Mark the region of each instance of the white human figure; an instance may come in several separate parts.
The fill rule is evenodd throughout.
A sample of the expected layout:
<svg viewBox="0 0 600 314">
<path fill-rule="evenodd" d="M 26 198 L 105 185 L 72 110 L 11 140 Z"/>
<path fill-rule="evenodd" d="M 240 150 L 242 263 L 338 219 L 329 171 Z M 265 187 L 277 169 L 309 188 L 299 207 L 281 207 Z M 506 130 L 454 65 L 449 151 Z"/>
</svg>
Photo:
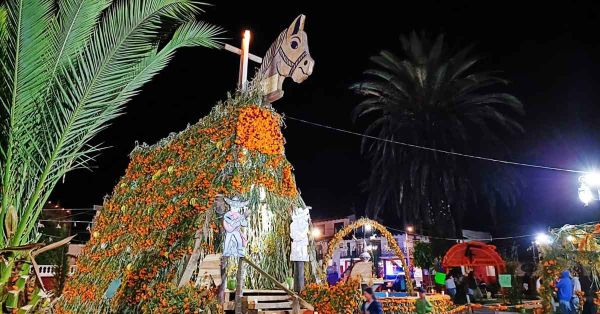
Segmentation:
<svg viewBox="0 0 600 314">
<path fill-rule="evenodd" d="M 290 258 L 291 261 L 305 262 L 309 261 L 308 247 L 309 241 L 308 237 L 310 212 L 311 207 L 304 208 L 294 208 L 292 215 L 292 221 L 290 225 L 290 235 L 292 239 Z"/>
<path fill-rule="evenodd" d="M 224 198 L 225 202 L 229 205 L 230 209 L 224 216 L 223 225 L 226 232 L 223 252 L 223 256 L 240 257 L 244 257 L 244 249 L 247 243 L 247 241 L 242 231 L 242 227 L 248 227 L 247 216 L 240 212 L 242 208 L 246 207 L 249 201 L 242 201 L 236 197 L 231 198 L 233 199 Z"/>
</svg>

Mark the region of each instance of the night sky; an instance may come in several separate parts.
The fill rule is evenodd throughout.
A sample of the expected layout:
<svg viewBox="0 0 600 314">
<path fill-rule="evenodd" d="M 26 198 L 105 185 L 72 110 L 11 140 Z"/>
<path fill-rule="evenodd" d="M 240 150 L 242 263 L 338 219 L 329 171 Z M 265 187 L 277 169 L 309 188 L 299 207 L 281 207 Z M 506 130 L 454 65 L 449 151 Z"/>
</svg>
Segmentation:
<svg viewBox="0 0 600 314">
<path fill-rule="evenodd" d="M 399 50 L 399 35 L 422 30 L 434 35 L 443 32 L 451 45 L 457 47 L 475 43 L 475 52 L 484 58 L 478 68 L 486 70 L 501 70 L 503 77 L 512 81 L 506 90 L 521 99 L 528 113 L 521 121 L 528 133 L 508 143 L 513 152 L 511 158 L 516 161 L 582 170 L 600 167 L 600 129 L 597 125 L 600 117 L 600 12 L 598 4 L 565 2 L 525 7 L 525 0 L 512 5 L 502 1 L 372 1 L 334 5 L 320 1 L 280 1 L 279 6 L 255 1 L 219 1 L 200 18 L 227 29 L 228 42 L 238 46 L 242 30 L 246 28 L 253 30 L 252 53 L 262 55 L 280 31 L 300 13 L 307 15 L 305 28 L 311 53 L 316 62 L 313 75 L 300 86 L 286 79 L 284 98 L 274 104 L 278 112 L 307 120 L 362 132 L 365 125 L 354 125 L 350 119 L 352 107 L 360 100 L 349 92 L 348 86 L 359 79 L 369 64 L 368 58 L 382 49 Z M 235 87 L 239 61 L 237 56 L 222 50 L 189 48 L 179 51 L 167 69 L 143 88 L 143 92 L 127 105 L 126 114 L 115 121 L 97 140 L 109 147 L 97 160 L 93 171 L 78 171 L 67 174 L 65 183 L 58 186 L 51 199 L 66 207 L 88 207 L 101 203 L 104 196 L 109 194 L 128 164 L 128 155 L 137 141 L 151 144 L 194 123 L 207 114 L 213 105 Z M 284 133 L 286 140 L 286 156 L 294 166 L 298 186 L 306 203 L 313 207 L 313 217 L 321 218 L 363 213 L 364 195 L 359 184 L 366 178 L 369 170 L 366 161 L 360 157 L 360 138 L 288 120 Z M 600 206 L 595 203 L 585 208 L 577 199 L 577 174 L 519 168 L 527 185 L 517 207 L 503 209 L 497 227 L 467 218 L 466 225 L 474 229 L 494 231 L 498 235 L 530 233 L 566 223 L 582 223 L 600 218 Z"/>
</svg>

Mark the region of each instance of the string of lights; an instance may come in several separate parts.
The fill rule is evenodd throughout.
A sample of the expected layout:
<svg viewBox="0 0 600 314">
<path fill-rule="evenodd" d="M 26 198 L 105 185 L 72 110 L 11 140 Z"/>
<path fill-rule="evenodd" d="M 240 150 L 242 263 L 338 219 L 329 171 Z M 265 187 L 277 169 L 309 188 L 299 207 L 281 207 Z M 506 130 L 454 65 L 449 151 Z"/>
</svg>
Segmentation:
<svg viewBox="0 0 600 314">
<path fill-rule="evenodd" d="M 92 208 L 53 208 L 44 208 L 41 210 L 46 211 L 88 211 L 86 212 L 94 211 L 98 211 L 98 209 Z"/>
<path fill-rule="evenodd" d="M 408 147 L 439 153 L 467 158 L 499 163 L 517 166 L 535 168 L 547 170 L 574 173 L 586 174 L 588 172 L 585 171 L 549 166 L 524 163 L 512 161 L 498 159 L 462 153 L 429 147 L 381 138 L 362 133 L 352 131 L 306 120 L 286 115 L 285 117 L 288 119 L 307 124 L 339 132 L 376 140 L 387 142 Z"/>
<path fill-rule="evenodd" d="M 512 236 L 500 237 L 494 237 L 477 239 L 471 238 L 459 238 L 441 237 L 431 236 L 417 233 L 413 232 L 408 232 L 405 230 L 400 229 L 387 226 L 384 225 L 387 229 L 395 231 L 404 233 L 408 233 L 412 235 L 426 237 L 434 239 L 442 240 L 455 241 L 462 241 L 466 240 L 475 241 L 482 241 L 505 240 L 522 238 L 531 237 L 535 236 L 535 234 L 528 234 Z"/>
<path fill-rule="evenodd" d="M 63 220 L 45 219 L 40 219 L 39 222 L 49 222 L 66 223 L 92 223 L 92 221 L 78 220 Z"/>
<path fill-rule="evenodd" d="M 88 214 L 90 213 L 81 212 L 79 213 L 71 214 L 63 216 L 58 217 L 55 219 L 54 220 L 65 220 L 65 219 L 74 217 Z M 54 219 L 50 218 L 44 218 L 47 219 L 52 220 Z"/>
<path fill-rule="evenodd" d="M 42 236 L 54 239 L 63 239 L 66 237 L 64 236 L 58 236 L 41 233 Z M 86 244 L 86 241 L 73 239 L 69 242 L 72 242 L 76 244 Z M 88 232 L 79 232 L 77 233 L 73 233 L 76 234 L 88 234 Z M 73 235 L 72 233 L 71 235 Z"/>
</svg>

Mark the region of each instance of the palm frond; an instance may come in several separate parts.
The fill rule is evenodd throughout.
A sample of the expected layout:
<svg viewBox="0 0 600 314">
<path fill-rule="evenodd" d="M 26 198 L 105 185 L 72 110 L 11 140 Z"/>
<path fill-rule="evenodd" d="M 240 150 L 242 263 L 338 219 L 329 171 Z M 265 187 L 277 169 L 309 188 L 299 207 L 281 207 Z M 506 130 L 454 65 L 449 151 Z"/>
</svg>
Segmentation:
<svg viewBox="0 0 600 314">
<path fill-rule="evenodd" d="M 53 52 L 48 31 L 51 27 L 53 12 L 53 0 L 9 0 L 4 4 L 6 14 L 4 45 L 1 57 L 0 82 L 0 104 L 2 108 L 1 128 L 3 137 L 2 150 L 2 167 L 0 171 L 2 178 L 2 205 L 0 213 L 0 222 L 10 205 L 15 206 L 22 214 L 21 199 L 18 194 L 23 188 L 18 183 L 19 175 L 25 172 L 31 163 L 30 159 L 35 157 L 30 154 L 32 150 L 28 140 L 28 135 L 38 122 L 37 113 L 42 97 L 42 93 L 47 82 L 47 59 Z"/>
<path fill-rule="evenodd" d="M 122 90 L 116 98 L 116 103 L 123 103 L 127 101 L 136 94 L 140 87 L 150 80 L 168 64 L 177 49 L 184 47 L 199 46 L 211 48 L 216 48 L 220 46 L 219 37 L 224 31 L 219 27 L 201 22 L 191 22 L 183 25 L 177 29 L 170 41 L 160 49 L 157 47 L 143 60 L 138 63 L 137 68 L 129 82 Z"/>
<path fill-rule="evenodd" d="M 0 47 L 4 47 L 6 38 L 6 30 L 7 16 L 7 12 L 5 7 L 4 4 L 0 4 Z"/>
<path fill-rule="evenodd" d="M 524 114 L 523 104 L 515 97 L 506 93 L 489 93 L 492 88 L 508 83 L 493 72 L 473 72 L 473 66 L 481 59 L 471 55 L 471 45 L 452 55 L 446 46 L 443 35 L 432 38 L 413 32 L 407 36 L 401 36 L 402 55 L 397 55 L 389 51 L 382 51 L 370 59 L 374 66 L 364 71 L 364 79 L 351 85 L 350 89 L 365 98 L 353 109 L 353 120 L 366 119 L 370 123 L 364 132 L 385 139 L 402 141 L 450 151 L 472 152 L 474 147 L 499 150 L 505 147 L 503 139 L 508 134 L 518 134 L 523 132 L 523 128 L 514 118 Z M 415 223 L 420 220 L 430 222 L 453 219 L 452 230 L 457 230 L 468 206 L 476 202 L 480 193 L 479 172 L 466 171 L 468 163 L 461 159 L 428 151 L 423 151 L 365 138 L 360 149 L 371 162 L 371 174 L 367 180 L 368 198 L 368 212 L 379 214 L 382 207 L 394 209 L 404 221 Z M 490 214 L 498 200 L 509 206 L 514 203 L 513 191 L 508 186 L 495 188 L 485 187 L 495 197 L 490 202 Z M 504 190 L 511 195 L 501 195 L 500 191 Z"/>
<path fill-rule="evenodd" d="M 58 29 L 55 43 L 56 47 L 56 54 L 51 66 L 51 76 L 54 78 L 57 74 L 61 65 L 65 65 L 71 58 L 75 57 L 83 50 L 95 27 L 102 12 L 110 5 L 110 1 L 106 0 L 65 0 L 59 2 L 59 6 L 57 16 L 57 25 Z"/>
<path fill-rule="evenodd" d="M 108 126 L 109 121 L 121 114 L 123 106 L 142 86 L 167 65 L 177 48 L 191 46 L 216 47 L 221 28 L 193 21 L 202 4 L 191 0 L 146 0 L 116 1 L 112 4 L 105 0 L 67 0 L 59 2 L 58 11 L 53 13 L 53 1 L 25 0 L 10 0 L 6 5 L 6 29 L 6 45 L 0 56 L 0 89 L 3 113 L 0 132 L 7 140 L 0 145 L 3 185 L 2 197 L 3 209 L 8 204 L 18 206 L 20 219 L 17 232 L 9 242 L 14 246 L 31 240 L 35 220 L 56 183 L 70 170 L 87 167 L 102 147 L 89 144 L 95 136 Z M 165 34 L 165 30 L 180 25 L 174 34 Z"/>
</svg>

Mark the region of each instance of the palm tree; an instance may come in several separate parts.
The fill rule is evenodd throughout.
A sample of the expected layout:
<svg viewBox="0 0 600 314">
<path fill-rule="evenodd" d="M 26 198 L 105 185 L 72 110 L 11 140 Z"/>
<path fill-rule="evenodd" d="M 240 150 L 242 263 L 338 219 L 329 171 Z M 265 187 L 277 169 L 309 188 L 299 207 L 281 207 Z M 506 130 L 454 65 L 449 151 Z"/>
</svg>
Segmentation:
<svg viewBox="0 0 600 314">
<path fill-rule="evenodd" d="M 453 53 L 446 48 L 443 34 L 432 40 L 423 34 L 418 35 L 414 31 L 409 37 L 401 36 L 401 57 L 387 51 L 382 51 L 370 59 L 375 65 L 364 72 L 364 79 L 352 85 L 351 89 L 365 98 L 354 109 L 354 120 L 363 119 L 368 122 L 366 134 L 393 141 L 401 141 L 433 148 L 464 153 L 506 153 L 502 141 L 506 135 L 520 134 L 524 129 L 513 118 L 524 113 L 523 106 L 518 99 L 506 93 L 493 92 L 495 87 L 508 83 L 491 72 L 476 72 L 472 69 L 480 59 L 471 55 L 471 46 Z M 486 199 L 492 215 L 497 198 L 511 205 L 518 190 L 519 178 L 512 169 L 494 168 L 472 160 L 365 138 L 362 144 L 362 152 L 370 161 L 371 173 L 366 183 L 368 193 L 367 208 L 368 213 L 377 217 L 383 209 L 395 210 L 405 223 L 420 223 L 426 226 L 437 224 L 450 226 L 447 231 L 455 232 L 468 206 L 478 200 Z M 482 176 L 482 166 L 487 176 L 491 173 L 498 180 L 490 181 Z M 498 181 L 507 187 L 497 185 Z"/>
<path fill-rule="evenodd" d="M 1 189 L 0 224 L 3 231 L 0 237 L 0 248 L 18 246 L 37 241 L 39 236 L 35 229 L 37 217 L 59 179 L 70 170 L 87 167 L 102 147 L 90 142 L 113 119 L 121 114 L 124 106 L 139 91 L 141 87 L 168 64 L 177 48 L 189 46 L 217 47 L 221 28 L 194 20 L 202 10 L 198 2 L 190 0 L 49 0 L 8 0 L 0 3 L 0 166 Z M 9 256 L 8 263 L 0 264 L 0 289 L 7 284 L 15 258 L 23 257 L 15 253 Z"/>
</svg>

